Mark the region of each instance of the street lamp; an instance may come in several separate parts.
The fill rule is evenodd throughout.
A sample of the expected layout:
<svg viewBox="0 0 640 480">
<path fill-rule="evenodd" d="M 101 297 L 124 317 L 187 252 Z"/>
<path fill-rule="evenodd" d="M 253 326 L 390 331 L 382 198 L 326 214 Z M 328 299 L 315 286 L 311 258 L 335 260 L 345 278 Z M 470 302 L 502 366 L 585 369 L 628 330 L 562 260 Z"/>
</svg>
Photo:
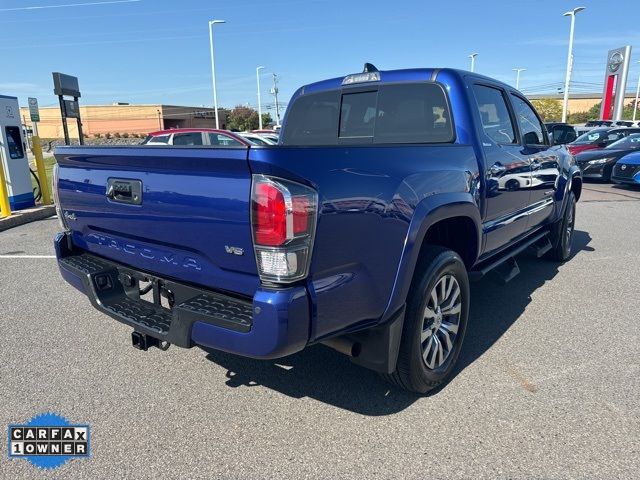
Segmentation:
<svg viewBox="0 0 640 480">
<path fill-rule="evenodd" d="M 471 72 L 474 72 L 475 64 L 475 59 L 478 54 L 479 53 L 473 53 L 469 55 L 469 57 L 471 60 Z"/>
<path fill-rule="evenodd" d="M 571 18 L 569 42 L 567 62 L 565 82 L 563 106 L 562 122 L 566 122 L 567 116 L 569 93 L 569 87 L 572 68 L 573 60 L 573 43 L 575 23 L 575 18 L 577 13 L 585 9 L 585 7 L 578 7 L 563 14 L 563 16 L 570 16 Z"/>
<path fill-rule="evenodd" d="M 216 87 L 215 68 L 214 53 L 213 40 L 213 25 L 225 23 L 225 20 L 213 20 L 209 22 L 210 51 L 211 61 L 212 83 L 215 114 L 216 128 L 219 129 L 219 121 L 218 113 L 217 94 Z"/>
<path fill-rule="evenodd" d="M 262 112 L 261 107 L 261 101 L 260 82 L 260 78 L 259 74 L 260 70 L 266 68 L 263 66 L 259 66 L 256 68 L 257 90 L 258 107 L 259 123 L 259 129 L 262 130 L 263 128 Z"/>
<path fill-rule="evenodd" d="M 640 93 L 640 74 L 639 74 L 637 87 L 636 92 L 634 105 L 633 116 L 632 120 L 635 121 L 636 119 L 636 115 L 638 108 L 638 104 Z M 637 62 L 640 64 L 640 61 Z"/>
<path fill-rule="evenodd" d="M 516 72 L 516 86 L 515 84 L 516 89 L 519 89 L 520 73 L 524 71 L 526 71 L 526 69 L 522 68 L 513 68 L 512 70 Z"/>
</svg>

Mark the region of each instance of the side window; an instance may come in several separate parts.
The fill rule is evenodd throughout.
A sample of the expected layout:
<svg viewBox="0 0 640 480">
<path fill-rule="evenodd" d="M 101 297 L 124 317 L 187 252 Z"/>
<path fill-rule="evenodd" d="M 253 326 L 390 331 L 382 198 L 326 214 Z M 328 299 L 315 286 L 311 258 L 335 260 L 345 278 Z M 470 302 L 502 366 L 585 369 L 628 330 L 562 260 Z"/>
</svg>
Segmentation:
<svg viewBox="0 0 640 480">
<path fill-rule="evenodd" d="M 473 89 L 485 134 L 497 143 L 504 144 L 511 144 L 516 143 L 515 131 L 507 106 L 504 96 L 501 90 L 491 87 L 480 85 L 474 85 Z"/>
<path fill-rule="evenodd" d="M 608 134 L 606 139 L 605 140 L 606 143 L 610 143 L 616 141 L 625 137 L 625 136 L 624 132 L 614 132 Z"/>
<path fill-rule="evenodd" d="M 521 133 L 524 145 L 543 145 L 548 143 L 544 134 L 544 129 L 534 110 L 530 107 L 528 103 L 521 98 L 512 94 L 511 97 L 515 114 Z"/>
<path fill-rule="evenodd" d="M 239 146 L 243 146 L 243 144 L 237 140 L 231 137 L 222 134 L 212 133 L 208 133 L 211 146 L 232 146 L 236 147 Z"/>
<path fill-rule="evenodd" d="M 188 133 L 174 134 L 173 143 L 174 146 L 192 146 L 203 145 L 202 134 L 199 132 L 191 132 L 193 133 Z"/>
<path fill-rule="evenodd" d="M 148 136 L 143 143 L 144 144 L 168 144 L 169 142 L 170 135 L 161 135 L 159 136 Z"/>
</svg>

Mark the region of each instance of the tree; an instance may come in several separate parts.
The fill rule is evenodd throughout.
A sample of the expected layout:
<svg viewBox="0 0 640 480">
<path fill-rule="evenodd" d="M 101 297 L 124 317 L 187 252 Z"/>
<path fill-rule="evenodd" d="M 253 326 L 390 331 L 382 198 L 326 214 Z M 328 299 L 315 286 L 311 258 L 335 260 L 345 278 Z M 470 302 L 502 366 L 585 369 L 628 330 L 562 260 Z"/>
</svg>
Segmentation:
<svg viewBox="0 0 640 480">
<path fill-rule="evenodd" d="M 627 120 L 631 120 L 633 117 L 634 106 L 635 102 L 635 97 L 633 100 L 629 102 L 626 106 L 624 106 L 622 119 Z M 640 114 L 640 108 L 638 108 L 639 105 L 635 105 L 635 107 L 637 111 L 636 116 L 636 120 Z M 638 103 L 640 104 L 640 99 Z"/>
<path fill-rule="evenodd" d="M 271 113 L 263 113 L 262 116 L 262 120 L 263 128 L 267 128 L 269 125 L 273 123 L 273 120 L 270 114 Z"/>
<path fill-rule="evenodd" d="M 259 127 L 258 112 L 250 107 L 242 106 L 237 106 L 228 114 L 226 126 L 228 130 L 243 131 L 248 131 L 256 129 Z"/>
<path fill-rule="evenodd" d="M 541 99 L 537 100 L 532 100 L 531 103 L 536 109 L 539 114 L 545 122 L 554 121 L 559 121 L 562 116 L 562 105 L 559 100 L 549 99 Z"/>
</svg>

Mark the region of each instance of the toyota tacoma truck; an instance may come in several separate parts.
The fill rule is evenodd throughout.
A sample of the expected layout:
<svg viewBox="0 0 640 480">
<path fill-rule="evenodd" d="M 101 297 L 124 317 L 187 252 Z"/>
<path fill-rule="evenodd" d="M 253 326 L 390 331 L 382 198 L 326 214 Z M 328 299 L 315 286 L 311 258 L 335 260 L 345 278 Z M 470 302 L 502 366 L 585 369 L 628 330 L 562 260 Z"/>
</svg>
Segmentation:
<svg viewBox="0 0 640 480">
<path fill-rule="evenodd" d="M 54 240 L 62 278 L 89 297 L 95 309 L 133 328 L 132 345 L 140 349 L 201 346 L 259 359 L 275 359 L 320 342 L 349 356 L 355 364 L 375 370 L 400 388 L 424 394 L 449 378 L 459 356 L 469 317 L 470 281 L 491 273 L 506 282 L 519 272 L 515 256 L 526 249 L 560 262 L 570 258 L 576 206 L 583 180 L 573 157 L 561 146 L 551 145 L 545 126 L 528 100 L 513 87 L 471 72 L 433 68 L 381 71 L 366 63 L 364 71 L 303 86 L 294 93 L 286 113 L 278 146 L 201 146 L 57 147 L 56 206 L 63 230 Z"/>
</svg>

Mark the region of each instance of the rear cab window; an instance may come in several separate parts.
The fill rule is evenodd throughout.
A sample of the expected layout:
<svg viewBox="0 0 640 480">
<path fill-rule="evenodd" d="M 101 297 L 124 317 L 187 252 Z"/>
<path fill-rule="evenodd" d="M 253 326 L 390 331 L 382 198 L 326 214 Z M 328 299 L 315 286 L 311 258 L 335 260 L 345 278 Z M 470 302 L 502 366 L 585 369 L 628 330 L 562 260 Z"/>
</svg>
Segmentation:
<svg viewBox="0 0 640 480">
<path fill-rule="evenodd" d="M 449 105 L 444 89 L 437 83 L 418 82 L 414 83 L 408 82 L 350 88 L 322 92 L 304 95 L 295 100 L 287 119 L 287 128 L 283 130 L 282 145 L 390 144 L 407 143 L 452 143 L 455 139 L 454 129 Z"/>
</svg>

